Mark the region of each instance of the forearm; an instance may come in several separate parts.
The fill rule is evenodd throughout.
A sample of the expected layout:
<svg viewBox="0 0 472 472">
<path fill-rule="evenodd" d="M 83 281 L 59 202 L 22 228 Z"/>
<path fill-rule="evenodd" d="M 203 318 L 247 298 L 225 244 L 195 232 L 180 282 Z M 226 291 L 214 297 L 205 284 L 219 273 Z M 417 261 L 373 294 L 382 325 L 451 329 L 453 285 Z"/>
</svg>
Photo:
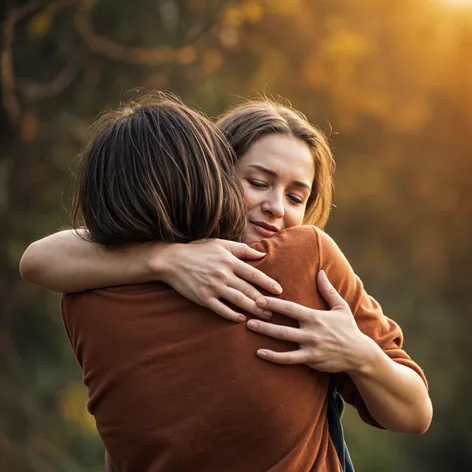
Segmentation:
<svg viewBox="0 0 472 472">
<path fill-rule="evenodd" d="M 152 246 L 154 262 L 153 272 L 147 263 L 147 256 L 150 251 L 149 245 L 135 245 L 113 249 L 109 249 L 80 237 L 72 231 L 62 231 L 32 243 L 25 252 L 20 262 L 20 272 L 23 279 L 35 284 L 54 291 L 67 293 L 87 290 L 107 286 L 145 282 L 159 279 L 159 271 L 155 269 L 158 265 L 159 254 L 167 248 L 168 244 L 155 242 Z"/>
<path fill-rule="evenodd" d="M 397 432 L 415 434 L 422 434 L 428 429 L 432 418 L 432 405 L 425 384 L 418 374 L 410 368 L 397 363 L 388 357 L 377 344 L 370 340 L 370 352 L 368 360 L 359 367 L 348 372 L 357 387 L 362 398 L 371 416 L 381 425 L 387 429 Z"/>
</svg>

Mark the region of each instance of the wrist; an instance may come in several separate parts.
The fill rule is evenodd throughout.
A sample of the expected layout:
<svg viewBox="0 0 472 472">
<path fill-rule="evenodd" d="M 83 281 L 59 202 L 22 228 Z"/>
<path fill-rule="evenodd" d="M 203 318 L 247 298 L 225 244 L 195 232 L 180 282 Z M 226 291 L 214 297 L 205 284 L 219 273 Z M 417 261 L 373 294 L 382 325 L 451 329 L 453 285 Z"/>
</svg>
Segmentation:
<svg viewBox="0 0 472 472">
<path fill-rule="evenodd" d="M 175 253 L 184 245 L 176 243 L 173 244 L 169 243 L 155 243 L 145 251 L 145 262 L 146 270 L 151 280 L 169 283 L 173 276 L 175 268 L 175 261 L 179 260 Z"/>
<path fill-rule="evenodd" d="M 352 362 L 352 367 L 346 371 L 351 377 L 358 376 L 370 376 L 374 374 L 379 362 L 384 354 L 380 347 L 370 338 L 362 333 L 355 355 L 351 356 Z"/>
</svg>

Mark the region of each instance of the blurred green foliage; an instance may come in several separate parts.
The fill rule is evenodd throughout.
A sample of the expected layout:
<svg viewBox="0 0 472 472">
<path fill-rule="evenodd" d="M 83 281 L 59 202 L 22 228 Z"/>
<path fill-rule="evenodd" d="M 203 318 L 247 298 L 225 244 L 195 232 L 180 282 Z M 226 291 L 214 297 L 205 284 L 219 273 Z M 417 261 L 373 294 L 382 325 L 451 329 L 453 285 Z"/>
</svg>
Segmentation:
<svg viewBox="0 0 472 472">
<path fill-rule="evenodd" d="M 58 297 L 30 287 L 18 278 L 18 260 L 28 244 L 68 223 L 70 175 L 84 132 L 99 111 L 119 103 L 131 88 L 168 89 L 213 116 L 242 98 L 259 94 L 285 97 L 329 134 L 337 162 L 335 206 L 328 227 L 371 292 L 382 303 L 385 313 L 399 322 L 406 335 L 406 349 L 425 368 L 436 413 L 431 429 L 424 437 L 410 437 L 378 431 L 363 425 L 351 410 L 346 415 L 346 433 L 357 471 L 368 472 L 472 470 L 472 452 L 469 436 L 472 413 L 467 393 L 472 384 L 469 367 L 472 356 L 470 305 L 472 200 L 470 188 L 472 172 L 472 9 L 470 4 L 445 0 L 241 0 L 229 1 L 207 0 L 75 0 L 33 1 L 13 1 L 2 13 L 2 41 L 0 133 L 0 471 L 103 471 L 103 450 L 85 406 L 86 394 L 60 322 Z"/>
</svg>

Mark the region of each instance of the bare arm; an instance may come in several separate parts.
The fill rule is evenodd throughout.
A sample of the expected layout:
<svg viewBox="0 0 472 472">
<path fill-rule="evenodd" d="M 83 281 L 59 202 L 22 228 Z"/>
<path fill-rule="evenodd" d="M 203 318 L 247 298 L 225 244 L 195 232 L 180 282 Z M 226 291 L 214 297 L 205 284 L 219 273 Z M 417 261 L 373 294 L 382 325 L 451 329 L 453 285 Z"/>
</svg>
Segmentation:
<svg viewBox="0 0 472 472">
<path fill-rule="evenodd" d="M 85 239 L 88 233 L 84 230 L 78 230 L 82 237 L 70 230 L 66 230 L 51 235 L 33 243 L 27 248 L 20 261 L 20 273 L 23 279 L 27 281 L 53 291 L 64 293 L 78 292 L 108 286 L 145 282 L 159 279 L 160 275 L 158 271 L 152 272 L 147 259 L 150 252 L 150 245 L 135 245 L 114 249 L 110 249 Z M 152 246 L 157 255 L 163 255 L 170 245 L 165 243 L 156 243 Z"/>
<path fill-rule="evenodd" d="M 387 429 L 398 432 L 414 434 L 422 434 L 428 430 L 432 420 L 433 411 L 431 401 L 424 383 L 420 376 L 410 368 L 395 362 L 386 355 L 377 344 L 368 338 L 371 343 L 371 360 L 348 371 L 349 374 L 356 385 L 363 400 L 371 416 L 382 426 Z"/>
<path fill-rule="evenodd" d="M 325 272 L 321 271 L 318 276 L 318 285 L 323 296 L 331 308 L 329 316 L 334 315 L 333 325 L 337 327 L 338 335 L 342 338 L 346 332 L 352 331 L 351 338 L 345 343 L 346 363 L 343 370 L 347 373 L 355 384 L 362 400 L 369 413 L 378 424 L 387 429 L 398 432 L 416 434 L 422 434 L 429 428 L 432 418 L 432 406 L 426 386 L 424 376 L 416 365 L 416 371 L 408 366 L 413 364 L 409 357 L 398 347 L 393 355 L 394 360 L 372 339 L 361 332 L 358 326 L 352 323 L 353 318 L 348 304 L 337 292 L 327 278 Z M 390 324 L 394 323 L 389 319 Z"/>
<path fill-rule="evenodd" d="M 276 282 L 241 259 L 260 259 L 264 254 L 241 243 L 221 240 L 203 241 L 187 244 L 169 244 L 160 242 L 126 246 L 118 249 L 108 249 L 79 236 L 73 231 L 63 231 L 42 239 L 30 245 L 25 252 L 20 263 L 20 271 L 23 279 L 48 289 L 65 293 L 83 291 L 108 286 L 140 283 L 156 280 L 166 282 L 185 297 L 199 304 L 207 307 L 219 315 L 233 321 L 245 321 L 245 316 L 228 306 L 222 299 L 257 316 L 268 318 L 271 314 L 257 307 L 254 301 L 262 295 L 252 284 L 256 285 L 272 293 L 280 293 L 282 289 Z"/>
</svg>

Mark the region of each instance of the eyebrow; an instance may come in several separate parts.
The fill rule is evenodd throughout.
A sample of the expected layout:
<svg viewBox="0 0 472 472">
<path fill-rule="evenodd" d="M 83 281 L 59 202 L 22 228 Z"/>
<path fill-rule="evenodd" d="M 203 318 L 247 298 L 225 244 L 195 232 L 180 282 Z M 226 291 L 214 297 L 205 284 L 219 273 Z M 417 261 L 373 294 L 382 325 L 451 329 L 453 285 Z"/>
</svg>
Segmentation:
<svg viewBox="0 0 472 472">
<path fill-rule="evenodd" d="M 266 174 L 274 177 L 278 177 L 278 173 L 273 170 L 260 165 L 254 164 L 250 164 L 252 165 L 248 165 L 248 167 L 251 167 L 256 169 Z M 311 191 L 311 186 L 303 182 L 299 181 L 292 181 L 292 184 L 298 187 L 305 188 Z"/>
</svg>

